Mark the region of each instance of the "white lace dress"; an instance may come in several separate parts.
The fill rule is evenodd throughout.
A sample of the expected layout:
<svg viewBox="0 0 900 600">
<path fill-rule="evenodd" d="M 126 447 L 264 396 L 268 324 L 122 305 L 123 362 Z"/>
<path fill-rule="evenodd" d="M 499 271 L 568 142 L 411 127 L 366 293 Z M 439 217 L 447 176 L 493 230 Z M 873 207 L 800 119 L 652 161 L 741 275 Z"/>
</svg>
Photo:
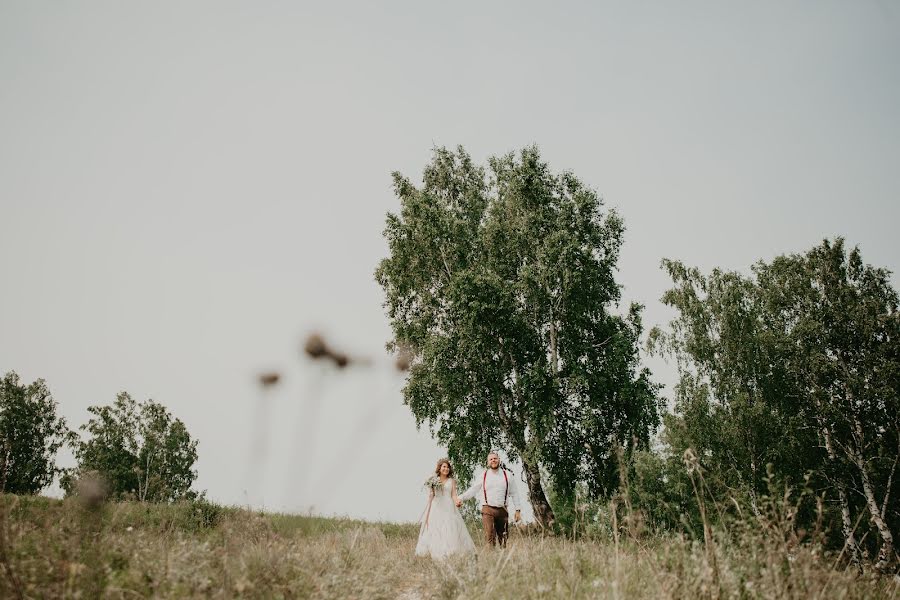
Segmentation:
<svg viewBox="0 0 900 600">
<path fill-rule="evenodd" d="M 418 556 L 430 556 L 435 559 L 440 559 L 455 554 L 475 553 L 475 547 L 472 539 L 458 510 L 453 501 L 451 493 L 452 480 L 448 479 L 443 485 L 443 489 L 437 489 L 431 504 L 430 515 L 427 510 L 428 522 L 426 527 L 424 514 L 415 553 Z"/>
</svg>

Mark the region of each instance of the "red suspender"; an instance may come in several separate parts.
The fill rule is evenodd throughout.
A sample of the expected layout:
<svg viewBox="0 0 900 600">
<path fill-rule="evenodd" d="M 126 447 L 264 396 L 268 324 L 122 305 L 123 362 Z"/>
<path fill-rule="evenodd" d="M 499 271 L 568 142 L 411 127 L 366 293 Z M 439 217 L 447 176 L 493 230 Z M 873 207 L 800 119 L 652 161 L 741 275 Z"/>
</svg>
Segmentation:
<svg viewBox="0 0 900 600">
<path fill-rule="evenodd" d="M 507 502 L 509 487 L 507 474 L 505 470 L 502 470 L 504 477 L 506 487 L 504 497 L 504 507 L 506 506 Z M 485 470 L 483 477 L 483 492 L 486 506 L 488 502 L 486 491 L 486 482 L 487 470 Z"/>
<path fill-rule="evenodd" d="M 507 501 L 508 491 L 509 489 L 508 478 L 505 470 L 503 470 L 506 488 L 505 487 L 504 502 L 504 507 L 506 507 Z"/>
</svg>

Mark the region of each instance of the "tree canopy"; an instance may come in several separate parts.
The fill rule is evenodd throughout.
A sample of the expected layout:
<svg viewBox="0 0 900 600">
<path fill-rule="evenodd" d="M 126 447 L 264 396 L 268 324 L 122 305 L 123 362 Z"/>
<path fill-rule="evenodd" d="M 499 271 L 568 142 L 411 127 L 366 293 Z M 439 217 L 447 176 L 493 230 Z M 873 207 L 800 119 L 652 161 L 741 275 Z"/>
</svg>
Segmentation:
<svg viewBox="0 0 900 600">
<path fill-rule="evenodd" d="M 138 404 L 127 392 L 121 392 L 112 405 L 88 407 L 93 417 L 81 428 L 89 433 L 90 438 L 77 444 L 78 472 L 96 471 L 104 478 L 110 489 L 110 495 L 115 498 L 131 498 L 143 501 L 171 501 L 192 497 L 190 487 L 198 474 L 192 468 L 197 459 L 197 442 L 191 438 L 183 422 L 170 414 L 164 406 L 151 400 Z M 66 484 L 70 489 L 73 482 L 70 478 Z"/>
<path fill-rule="evenodd" d="M 28 385 L 22 384 L 16 372 L 8 372 L 0 381 L 0 490 L 17 494 L 34 494 L 45 488 L 61 470 L 55 465 L 55 455 L 61 447 L 73 439 L 64 419 L 56 414 L 57 405 L 43 379 L 39 379 Z"/>
<path fill-rule="evenodd" d="M 803 254 L 788 255 L 753 265 L 751 277 L 715 269 L 707 276 L 676 261 L 663 261 L 675 285 L 662 299 L 680 312 L 667 333 L 656 331 L 651 337 L 663 343 L 678 356 L 681 374 L 676 409 L 668 434 L 681 448 L 693 447 L 727 488 L 746 490 L 754 503 L 757 495 L 766 491 L 768 469 L 787 484 L 799 485 L 810 475 L 809 485 L 827 498 L 844 539 L 847 554 L 856 558 L 863 537 L 878 541 L 878 567 L 885 568 L 894 558 L 893 533 L 900 522 L 896 470 L 900 453 L 900 317 L 897 292 L 891 287 L 888 271 L 864 264 L 858 247 L 847 251 L 842 240 L 826 241 Z M 859 519 L 872 525 L 872 536 L 855 534 Z"/>
<path fill-rule="evenodd" d="M 460 147 L 455 151 L 436 149 L 419 188 L 399 172 L 393 174 L 395 192 L 401 205 L 399 214 L 388 213 L 385 233 L 391 253 L 376 269 L 394 336 L 388 349 L 405 351 L 414 357 L 403 397 L 420 425 L 427 422 L 464 475 L 482 461 L 489 448 L 501 448 L 513 459 L 521 459 L 536 516 L 545 526 L 554 521 L 541 474 L 549 474 L 555 497 L 567 497 L 580 482 L 595 495 L 605 495 L 617 487 L 615 445 L 645 445 L 658 422 L 658 394 L 647 370 L 639 367 L 640 306 L 635 304 L 619 315 L 620 288 L 613 277 L 625 231 L 621 218 L 571 172 L 553 174 L 536 147 L 489 159 L 487 172 Z"/>
</svg>

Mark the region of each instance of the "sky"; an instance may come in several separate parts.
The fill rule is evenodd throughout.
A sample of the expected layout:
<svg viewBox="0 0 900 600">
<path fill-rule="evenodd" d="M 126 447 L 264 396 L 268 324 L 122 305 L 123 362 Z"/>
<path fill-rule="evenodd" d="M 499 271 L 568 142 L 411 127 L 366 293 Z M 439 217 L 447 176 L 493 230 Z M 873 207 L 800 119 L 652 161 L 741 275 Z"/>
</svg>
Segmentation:
<svg viewBox="0 0 900 600">
<path fill-rule="evenodd" d="M 892 2 L 455 2 L 50 2 L 0 0 L 0 372 L 16 371 L 26 383 L 43 377 L 71 427 L 86 423 L 88 406 L 112 403 L 119 391 L 165 404 L 199 442 L 196 487 L 218 502 L 275 510 L 414 522 L 424 506 L 422 482 L 443 452 L 402 403 L 403 378 L 383 349 L 391 333 L 372 272 L 388 250 L 382 234 L 386 212 L 399 209 L 389 174 L 397 170 L 418 182 L 434 147 L 463 145 L 478 162 L 535 143 L 555 171 L 571 170 L 623 216 L 627 229 L 618 272 L 625 302 L 642 302 L 646 327 L 665 324 L 674 315 L 659 301 L 669 282 L 658 266 L 665 256 L 696 266 L 746 271 L 754 261 L 810 248 L 826 237 L 843 236 L 873 265 L 900 270 L 900 5 Z M 302 356 L 302 340 L 312 331 L 369 364 L 339 371 Z M 646 361 L 669 396 L 675 369 L 657 357 Z M 262 391 L 256 377 L 267 370 L 282 373 L 280 384 Z M 75 465 L 71 453 L 61 453 L 60 465 Z"/>
</svg>

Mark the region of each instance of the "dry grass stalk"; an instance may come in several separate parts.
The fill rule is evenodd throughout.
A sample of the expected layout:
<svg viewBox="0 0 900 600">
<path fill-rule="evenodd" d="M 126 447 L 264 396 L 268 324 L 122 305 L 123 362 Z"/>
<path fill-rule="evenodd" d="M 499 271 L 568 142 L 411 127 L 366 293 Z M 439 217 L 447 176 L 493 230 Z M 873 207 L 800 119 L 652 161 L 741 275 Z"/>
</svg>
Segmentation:
<svg viewBox="0 0 900 600">
<path fill-rule="evenodd" d="M 343 368 L 349 365 L 351 361 L 347 355 L 336 351 L 327 345 L 323 338 L 320 334 L 314 333 L 308 336 L 304 344 L 304 351 L 311 359 L 325 359 L 333 361 L 338 368 Z"/>
<path fill-rule="evenodd" d="M 258 378 L 259 382 L 264 388 L 273 386 L 277 384 L 280 380 L 280 374 L 276 372 L 268 372 L 260 374 Z"/>
</svg>

